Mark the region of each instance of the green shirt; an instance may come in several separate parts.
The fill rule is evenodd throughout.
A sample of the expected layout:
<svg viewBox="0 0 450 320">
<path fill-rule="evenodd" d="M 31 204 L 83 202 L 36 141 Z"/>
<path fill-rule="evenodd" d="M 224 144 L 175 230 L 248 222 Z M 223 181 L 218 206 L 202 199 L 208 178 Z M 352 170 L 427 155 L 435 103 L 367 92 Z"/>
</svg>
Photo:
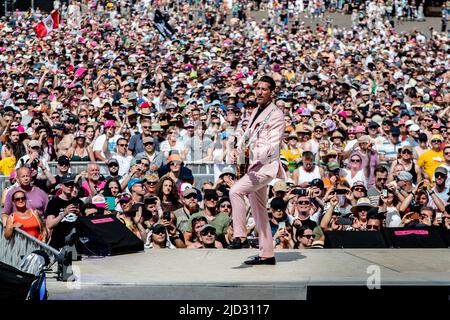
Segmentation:
<svg viewBox="0 0 450 320">
<path fill-rule="evenodd" d="M 192 234 L 192 222 L 193 218 L 203 216 L 207 218 L 208 222 L 208 224 L 210 224 L 215 227 L 217 236 L 225 233 L 229 225 L 230 221 L 231 220 L 229 216 L 223 213 L 219 213 L 211 220 L 208 219 L 204 213 L 205 212 L 199 212 L 194 214 L 190 216 L 189 222 L 185 231 L 191 232 Z"/>
</svg>

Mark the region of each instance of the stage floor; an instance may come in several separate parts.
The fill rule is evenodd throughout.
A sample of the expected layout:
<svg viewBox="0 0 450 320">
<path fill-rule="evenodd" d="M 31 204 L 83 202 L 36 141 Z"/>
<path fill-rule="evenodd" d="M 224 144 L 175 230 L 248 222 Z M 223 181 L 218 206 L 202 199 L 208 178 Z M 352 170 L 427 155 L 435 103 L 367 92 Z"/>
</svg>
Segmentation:
<svg viewBox="0 0 450 320">
<path fill-rule="evenodd" d="M 248 258 L 256 254 L 257 250 L 184 250 L 150 250 L 140 253 L 101 258 L 87 258 L 73 263 L 75 273 L 79 281 L 73 282 L 57 282 L 50 274 L 47 283 L 50 299 L 102 300 L 117 299 L 212 300 L 293 300 L 303 300 L 307 298 L 307 287 L 312 286 L 398 286 L 450 286 L 450 249 L 331 249 L 285 250 L 276 252 L 277 266 L 248 266 L 241 263 Z"/>
</svg>

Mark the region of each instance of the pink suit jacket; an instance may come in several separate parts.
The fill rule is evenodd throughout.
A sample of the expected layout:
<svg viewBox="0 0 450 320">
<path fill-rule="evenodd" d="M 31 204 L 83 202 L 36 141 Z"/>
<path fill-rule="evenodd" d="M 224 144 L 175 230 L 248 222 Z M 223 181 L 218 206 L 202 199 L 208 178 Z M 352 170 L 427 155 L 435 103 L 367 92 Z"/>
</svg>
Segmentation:
<svg viewBox="0 0 450 320">
<path fill-rule="evenodd" d="M 273 178 L 285 179 L 286 177 L 285 172 L 280 161 L 280 149 L 285 129 L 284 113 L 273 103 L 270 103 L 259 115 L 253 124 L 248 128 L 244 134 L 249 136 L 250 163 L 248 171 L 256 170 Z M 238 149 L 239 154 L 242 155 L 244 141 L 241 138 Z M 251 124 L 256 114 L 257 109 L 254 109 L 248 123 Z M 266 123 L 262 125 L 267 115 L 272 111 Z M 265 126 L 255 135 L 260 125 Z"/>
</svg>

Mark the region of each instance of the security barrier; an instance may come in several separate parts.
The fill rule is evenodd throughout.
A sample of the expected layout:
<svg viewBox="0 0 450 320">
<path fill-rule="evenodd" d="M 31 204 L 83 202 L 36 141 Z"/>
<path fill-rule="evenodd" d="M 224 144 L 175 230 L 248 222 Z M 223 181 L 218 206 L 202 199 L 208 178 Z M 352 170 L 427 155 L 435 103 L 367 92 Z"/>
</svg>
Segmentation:
<svg viewBox="0 0 450 320">
<path fill-rule="evenodd" d="M 18 228 L 14 228 L 14 232 L 13 236 L 10 240 L 4 239 L 4 229 L 2 223 L 0 223 L 0 261 L 19 269 L 23 258 L 27 256 L 36 250 L 41 250 L 47 253 L 50 259 L 50 266 L 52 266 L 51 271 L 58 272 L 58 280 L 68 281 L 72 275 L 72 255 L 73 253 L 68 245 L 59 251 L 49 246 L 45 243 L 37 239 Z"/>
</svg>

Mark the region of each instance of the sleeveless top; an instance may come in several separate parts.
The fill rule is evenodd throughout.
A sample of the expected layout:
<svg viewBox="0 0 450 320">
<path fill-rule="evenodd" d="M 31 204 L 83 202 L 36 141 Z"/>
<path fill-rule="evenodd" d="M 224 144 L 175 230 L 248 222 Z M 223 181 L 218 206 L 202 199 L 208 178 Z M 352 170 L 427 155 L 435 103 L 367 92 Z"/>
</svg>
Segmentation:
<svg viewBox="0 0 450 320">
<path fill-rule="evenodd" d="M 90 161 L 90 158 L 86 149 L 84 149 L 83 153 L 83 157 L 79 157 L 81 156 L 75 154 L 75 150 L 74 153 L 72 156 L 71 161 Z"/>
<path fill-rule="evenodd" d="M 411 168 L 408 170 L 405 171 L 409 172 L 412 176 L 412 181 L 415 185 L 417 182 L 417 172 L 415 171 L 415 167 L 414 163 L 412 163 Z M 398 159 L 397 161 L 396 159 L 396 164 L 401 164 Z"/>
<path fill-rule="evenodd" d="M 20 229 L 24 231 L 30 235 L 41 240 L 41 234 L 40 229 L 41 227 L 39 222 L 35 215 L 28 210 L 27 211 L 32 215 L 28 218 L 22 218 L 17 215 L 14 214 L 12 215 L 14 224 L 15 222 L 20 223 L 23 225 Z"/>
<path fill-rule="evenodd" d="M 320 179 L 321 177 L 320 173 L 319 166 L 315 165 L 314 170 L 311 172 L 306 172 L 303 167 L 300 167 L 298 168 L 299 172 L 298 180 L 297 184 L 299 185 L 305 182 L 311 182 L 312 180 L 317 178 Z"/>
</svg>

